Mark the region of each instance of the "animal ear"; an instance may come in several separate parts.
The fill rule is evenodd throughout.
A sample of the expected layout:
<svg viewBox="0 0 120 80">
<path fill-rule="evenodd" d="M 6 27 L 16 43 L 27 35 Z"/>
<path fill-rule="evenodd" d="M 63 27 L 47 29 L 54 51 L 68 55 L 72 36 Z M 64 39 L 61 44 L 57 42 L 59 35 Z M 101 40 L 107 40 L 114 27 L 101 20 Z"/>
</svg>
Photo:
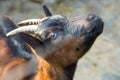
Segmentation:
<svg viewBox="0 0 120 80">
<path fill-rule="evenodd" d="M 2 40 L 6 41 L 7 45 L 6 43 L 7 46 L 11 51 L 10 55 L 12 53 L 13 55 L 14 53 L 16 57 L 17 56 L 28 59 L 31 57 L 29 56 L 28 55 L 32 52 L 30 50 L 22 40 L 20 37 L 21 36 L 16 35 L 18 36 L 9 37 L 9 38 L 5 36 L 8 32 L 18 27 L 14 24 L 14 23 L 10 18 L 6 16 L 0 15 L 0 40 Z M 1 44 L 0 47 L 2 46 Z M 1 47 L 0 49 L 1 51 Z"/>
<path fill-rule="evenodd" d="M 49 9 L 48 9 L 46 5 L 43 5 L 43 9 L 46 16 L 48 17 L 52 16 L 52 14 Z"/>
</svg>

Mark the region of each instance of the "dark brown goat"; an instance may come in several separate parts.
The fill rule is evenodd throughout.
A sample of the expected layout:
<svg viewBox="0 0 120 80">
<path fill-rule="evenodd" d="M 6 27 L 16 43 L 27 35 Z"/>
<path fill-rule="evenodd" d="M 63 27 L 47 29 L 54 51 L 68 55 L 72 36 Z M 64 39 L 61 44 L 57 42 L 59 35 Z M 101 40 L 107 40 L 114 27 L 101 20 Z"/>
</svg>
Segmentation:
<svg viewBox="0 0 120 80">
<path fill-rule="evenodd" d="M 48 9 L 44 6 L 45 12 L 48 17 L 38 21 L 40 21 L 41 22 L 36 22 L 32 24 L 28 24 L 31 23 L 31 20 L 21 22 L 21 23 L 18 24 L 23 26 L 18 28 L 14 30 L 11 30 L 17 27 L 11 22 L 11 20 L 5 17 L 2 17 L 2 20 L 0 20 L 3 23 L 0 23 L 1 33 L 1 43 L 0 48 L 1 46 L 0 52 L 4 52 L 3 56 L 1 57 L 1 61 L 2 63 L 0 67 L 1 69 L 1 80 L 22 80 L 20 79 L 29 80 L 73 80 L 73 76 L 75 71 L 77 62 L 91 47 L 97 37 L 102 33 L 103 29 L 103 23 L 101 19 L 95 15 L 89 14 L 82 17 L 70 18 L 69 19 L 65 17 L 58 15 L 54 15 L 52 16 Z M 18 36 L 13 36 L 11 35 L 14 35 L 21 32 L 25 32 L 28 33 L 28 34 L 23 33 Z M 8 33 L 7 36 L 11 36 L 13 37 L 10 37 L 6 38 L 4 34 Z M 18 69 L 22 73 L 17 75 Z M 27 32 L 32 32 L 32 36 L 28 35 L 30 33 Z M 17 74 L 15 79 L 13 76 L 14 74 Z M 2 58 L 3 58 L 7 61 L 4 62 Z M 8 46 L 12 44 L 15 46 Z M 26 41 L 27 45 L 24 45 Z M 32 51 L 28 50 L 32 48 Z M 35 34 L 35 38 L 31 37 L 34 36 Z M 10 79 L 9 76 L 13 78 Z M 6 65 L 6 64 L 10 64 L 11 65 Z M 5 51 L 2 49 L 6 49 Z M 23 46 L 18 46 L 21 45 Z M 31 64 L 32 61 L 32 66 Z"/>
</svg>

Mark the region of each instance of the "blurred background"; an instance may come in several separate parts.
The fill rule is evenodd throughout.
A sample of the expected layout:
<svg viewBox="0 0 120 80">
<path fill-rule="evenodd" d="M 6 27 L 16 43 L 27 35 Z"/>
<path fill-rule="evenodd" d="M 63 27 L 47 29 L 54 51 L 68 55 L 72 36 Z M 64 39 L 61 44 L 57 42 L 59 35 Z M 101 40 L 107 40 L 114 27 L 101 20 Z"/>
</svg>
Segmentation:
<svg viewBox="0 0 120 80">
<path fill-rule="evenodd" d="M 102 35 L 98 37 L 91 49 L 84 57 L 80 59 L 78 63 L 76 72 L 74 76 L 74 80 L 120 80 L 120 25 L 119 27 L 120 21 L 120 0 L 0 0 L 0 14 L 5 14 L 11 17 L 16 24 L 20 21 L 30 18 L 42 18 L 43 16 L 42 4 L 46 4 L 49 8 L 53 14 L 59 14 L 68 17 L 80 16 L 85 14 L 92 13 L 102 17 L 103 20 L 105 24 L 104 29 L 104 31 Z"/>
</svg>

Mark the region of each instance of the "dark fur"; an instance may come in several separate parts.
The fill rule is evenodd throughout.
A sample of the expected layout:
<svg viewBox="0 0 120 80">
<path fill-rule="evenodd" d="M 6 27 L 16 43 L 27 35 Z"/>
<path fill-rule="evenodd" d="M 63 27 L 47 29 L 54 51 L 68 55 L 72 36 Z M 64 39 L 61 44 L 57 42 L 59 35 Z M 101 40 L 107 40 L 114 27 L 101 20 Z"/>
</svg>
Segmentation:
<svg viewBox="0 0 120 80">
<path fill-rule="evenodd" d="M 52 14 L 49 9 L 48 9 L 46 5 L 43 5 L 43 8 L 45 15 L 49 17 L 50 16 L 52 16 Z"/>
<path fill-rule="evenodd" d="M 73 80 L 73 77 L 77 66 L 77 62 L 74 63 L 64 68 L 65 73 L 68 78 L 68 80 Z"/>
<path fill-rule="evenodd" d="M 0 52 L 4 50 L 1 49 L 7 49 L 3 52 L 1 53 L 5 53 L 1 55 L 3 56 L 0 56 L 0 59 L 3 58 L 4 60 L 2 61 L 0 60 L 0 69 L 2 69 L 2 71 L 0 71 L 0 80 L 4 80 L 3 77 L 4 76 L 8 73 L 8 75 L 10 75 L 9 72 L 13 69 L 27 63 L 28 62 L 32 59 L 34 55 L 33 54 L 31 50 L 28 46 L 27 47 L 25 43 L 18 35 L 11 37 L 6 37 L 6 34 L 10 31 L 16 28 L 16 26 L 12 21 L 11 19 L 5 16 L 0 15 L 0 41 L 2 41 L 6 43 L 4 44 L 5 43 L 0 43 L 1 44 L 0 47 L 2 47 L 0 50 Z M 17 73 L 16 75 L 15 73 L 14 77 L 16 77 L 15 79 L 17 79 Z M 20 77 L 21 79 L 25 77 L 26 76 L 22 77 L 22 76 Z M 34 73 L 29 73 L 31 74 L 35 73 L 33 72 Z M 5 45 L 7 46 L 2 46 Z M 10 51 L 5 51 L 8 50 Z M 12 74 L 11 76 L 13 77 Z M 24 71 L 23 72 L 24 74 Z"/>
<path fill-rule="evenodd" d="M 63 42 L 59 44 L 57 43 L 56 45 L 58 46 L 53 46 L 54 44 L 50 42 L 53 40 L 47 39 L 48 40 L 43 40 L 43 42 L 39 41 L 38 39 L 34 38 L 31 36 L 24 33 L 21 33 L 19 37 L 19 35 L 7 38 L 5 35 L 10 31 L 16 28 L 15 24 L 8 18 L 6 17 L 1 16 L 0 19 L 0 35 L 1 39 L 6 39 L 7 46 L 8 46 L 11 51 L 12 56 L 15 57 L 24 59 L 27 61 L 28 61 L 33 58 L 34 54 L 33 53 L 28 46 L 29 44 L 37 53 L 37 57 L 39 66 L 37 66 L 38 68 L 38 70 L 34 72 L 34 71 L 28 75 L 23 77 L 23 78 L 28 80 L 33 78 L 33 79 L 37 80 L 41 79 L 42 80 L 73 80 L 73 78 L 75 71 L 77 62 L 91 47 L 98 36 L 102 33 L 103 29 L 103 23 L 101 20 L 101 19 L 94 15 L 87 15 L 81 18 L 76 18 L 68 19 L 64 17 L 60 16 L 52 16 L 52 19 L 51 17 L 41 23 L 42 25 L 39 27 L 38 32 L 38 34 L 40 30 L 44 30 L 46 31 L 52 29 L 57 31 L 57 29 L 59 33 L 63 33 L 64 34 L 59 34 L 63 37 L 62 40 L 65 39 L 69 40 L 70 39 L 66 37 L 67 34 L 71 35 L 73 40 L 69 41 L 68 43 L 64 42 Z M 51 15 L 48 10 L 46 13 L 47 16 L 51 16 Z M 78 23 L 82 20 L 84 22 L 82 26 Z M 44 57 L 40 56 L 42 55 L 47 55 Z M 59 45 L 62 45 L 62 47 L 59 47 Z M 53 52 L 49 50 L 53 49 Z M 38 59 L 38 55 L 39 57 L 41 59 Z M 75 32 L 73 32 L 74 30 L 75 28 Z M 49 53 L 47 52 L 48 50 L 49 52 Z M 28 45 L 25 44 L 27 43 Z M 35 49 L 38 48 L 37 50 Z"/>
<path fill-rule="evenodd" d="M 21 57 L 26 59 L 30 59 L 32 55 L 31 56 L 31 51 L 30 50 L 26 45 L 20 38 L 19 36 L 15 36 L 7 38 L 6 35 L 8 32 L 16 28 L 16 26 L 9 18 L 4 16 L 0 16 L 0 34 L 1 36 L 0 37 L 3 38 L 7 39 L 7 43 L 12 52 L 13 55 L 17 57 Z M 16 44 L 15 42 L 16 40 Z"/>
</svg>

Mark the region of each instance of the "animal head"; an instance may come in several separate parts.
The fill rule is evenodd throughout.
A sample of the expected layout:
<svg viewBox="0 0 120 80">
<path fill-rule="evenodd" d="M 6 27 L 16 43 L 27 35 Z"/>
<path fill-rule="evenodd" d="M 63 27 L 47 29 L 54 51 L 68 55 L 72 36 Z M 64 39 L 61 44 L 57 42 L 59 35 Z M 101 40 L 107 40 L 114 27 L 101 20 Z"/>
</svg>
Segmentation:
<svg viewBox="0 0 120 80">
<path fill-rule="evenodd" d="M 46 6 L 43 6 L 43 8 L 47 17 L 46 17 L 42 19 L 31 19 L 20 22 L 18 25 L 23 27 L 19 27 L 11 31 L 7 34 L 7 36 L 11 36 L 17 34 L 21 32 L 24 32 L 30 34 L 34 34 L 36 38 L 38 38 L 44 45 L 44 49 L 41 50 L 41 52 L 48 53 L 54 53 L 58 50 L 60 50 L 66 47 L 62 47 L 64 46 L 72 46 L 68 48 L 68 53 L 69 51 L 69 50 L 73 50 L 73 49 L 78 51 L 82 51 L 84 53 L 89 50 L 89 49 L 97 37 L 102 33 L 103 29 L 103 24 L 102 19 L 97 16 L 92 14 L 88 14 L 80 17 L 68 18 L 65 17 L 60 15 L 52 15 Z M 42 51 L 43 50 L 45 51 Z"/>
</svg>

